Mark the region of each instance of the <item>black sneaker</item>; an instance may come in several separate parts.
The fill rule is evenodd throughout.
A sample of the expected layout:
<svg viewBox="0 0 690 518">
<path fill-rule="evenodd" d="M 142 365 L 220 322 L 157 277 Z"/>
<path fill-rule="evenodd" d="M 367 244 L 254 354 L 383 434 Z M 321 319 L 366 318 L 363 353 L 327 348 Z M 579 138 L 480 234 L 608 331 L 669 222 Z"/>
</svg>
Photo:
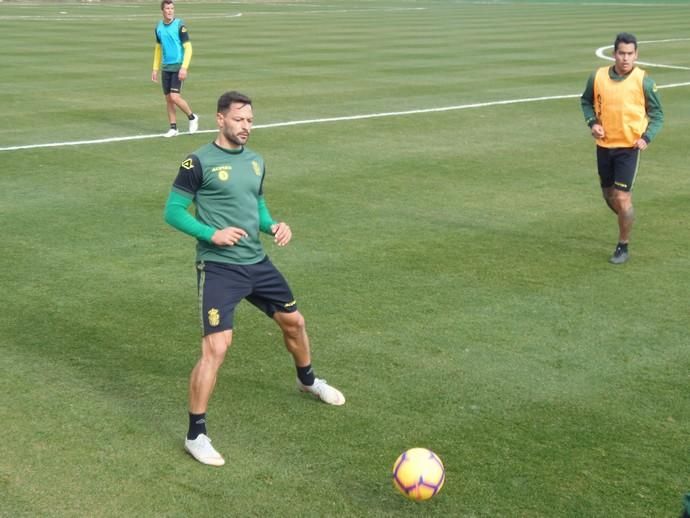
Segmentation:
<svg viewBox="0 0 690 518">
<path fill-rule="evenodd" d="M 626 262 L 629 258 L 629 254 L 628 252 L 627 245 L 623 245 L 619 243 L 616 248 L 612 256 L 610 257 L 609 262 L 613 264 L 622 264 Z"/>
</svg>

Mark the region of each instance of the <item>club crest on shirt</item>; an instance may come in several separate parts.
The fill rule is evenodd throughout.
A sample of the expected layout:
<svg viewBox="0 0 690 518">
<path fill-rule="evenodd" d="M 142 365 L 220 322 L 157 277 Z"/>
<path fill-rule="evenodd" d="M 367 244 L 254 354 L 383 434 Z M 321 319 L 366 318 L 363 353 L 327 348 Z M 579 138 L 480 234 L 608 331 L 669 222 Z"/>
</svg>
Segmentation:
<svg viewBox="0 0 690 518">
<path fill-rule="evenodd" d="M 252 163 L 252 167 L 254 171 L 255 175 L 259 176 L 261 173 L 261 168 L 258 162 L 257 162 L 253 160 Z"/>
<path fill-rule="evenodd" d="M 218 179 L 224 182 L 228 180 L 230 175 L 230 171 L 232 170 L 232 166 L 228 165 L 218 166 L 211 169 L 211 172 L 216 174 Z"/>
</svg>

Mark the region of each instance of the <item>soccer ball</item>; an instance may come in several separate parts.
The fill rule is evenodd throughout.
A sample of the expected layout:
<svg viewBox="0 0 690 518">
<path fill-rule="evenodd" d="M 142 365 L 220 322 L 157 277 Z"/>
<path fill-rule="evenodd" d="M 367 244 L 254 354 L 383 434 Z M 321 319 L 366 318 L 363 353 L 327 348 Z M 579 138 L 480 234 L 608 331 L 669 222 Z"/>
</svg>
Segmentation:
<svg viewBox="0 0 690 518">
<path fill-rule="evenodd" d="M 430 499 L 440 491 L 445 481 L 445 469 L 439 457 L 429 449 L 423 448 L 412 448 L 401 454 L 394 463 L 392 476 L 394 486 L 406 497 L 415 501 L 421 501 Z"/>
</svg>

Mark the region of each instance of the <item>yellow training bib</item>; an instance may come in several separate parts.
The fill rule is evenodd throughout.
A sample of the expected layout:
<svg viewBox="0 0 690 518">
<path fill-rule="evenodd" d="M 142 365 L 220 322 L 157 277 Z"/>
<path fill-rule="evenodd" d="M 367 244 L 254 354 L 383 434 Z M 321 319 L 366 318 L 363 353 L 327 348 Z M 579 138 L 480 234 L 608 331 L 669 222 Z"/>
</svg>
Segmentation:
<svg viewBox="0 0 690 518">
<path fill-rule="evenodd" d="M 625 79 L 618 81 L 611 79 L 609 75 L 609 67 L 602 67 L 597 70 L 594 82 L 594 107 L 598 119 L 604 127 L 605 135 L 604 139 L 597 139 L 597 144 L 602 147 L 610 148 L 633 147 L 634 143 L 641 137 L 647 127 L 648 121 L 646 115 L 643 81 L 645 76 L 645 71 L 636 66 Z"/>
</svg>

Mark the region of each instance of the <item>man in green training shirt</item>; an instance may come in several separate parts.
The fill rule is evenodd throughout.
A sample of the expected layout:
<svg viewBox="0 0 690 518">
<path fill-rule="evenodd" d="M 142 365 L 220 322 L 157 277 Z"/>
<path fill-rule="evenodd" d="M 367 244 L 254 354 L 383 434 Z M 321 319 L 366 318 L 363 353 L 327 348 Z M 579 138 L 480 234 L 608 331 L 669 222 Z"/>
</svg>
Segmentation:
<svg viewBox="0 0 690 518">
<path fill-rule="evenodd" d="M 343 394 L 324 380 L 315 377 L 311 364 L 310 346 L 304 319 L 299 311 L 288 283 L 267 257 L 260 240 L 260 232 L 271 235 L 278 246 L 287 246 L 293 235 L 287 223 L 274 221 L 264 200 L 263 187 L 266 172 L 263 157 L 246 147 L 253 124 L 252 102 L 247 96 L 233 91 L 224 94 L 218 99 L 216 121 L 220 131 L 215 140 L 192 153 L 182 162 L 165 207 L 165 221 L 175 228 L 197 239 L 197 275 L 202 324 L 201 356 L 191 374 L 189 386 L 189 428 L 184 447 L 192 456 L 204 464 L 219 466 L 224 464 L 224 459 L 213 447 L 206 433 L 206 412 L 218 372 L 233 337 L 233 317 L 235 306 L 245 298 L 277 323 L 282 332 L 285 345 L 296 365 L 298 390 L 312 394 L 327 404 L 342 405 L 346 402 Z M 196 207 L 196 218 L 187 211 L 193 202 Z"/>
<path fill-rule="evenodd" d="M 614 41 L 614 66 L 601 67 L 590 76 L 581 98 L 581 105 L 585 119 L 596 142 L 598 172 L 603 196 L 608 206 L 617 216 L 619 230 L 618 243 L 609 261 L 614 264 L 624 264 L 629 258 L 628 245 L 634 218 L 632 199 L 632 190 L 639 164 L 640 152 L 646 149 L 663 125 L 663 113 L 655 82 L 647 76 L 646 72 L 635 65 L 638 56 L 637 41 L 634 35 L 627 33 L 619 33 Z"/>
<path fill-rule="evenodd" d="M 162 71 L 161 80 L 170 127 L 164 135 L 166 137 L 173 137 L 179 134 L 176 119 L 176 109 L 178 108 L 183 111 L 189 120 L 189 133 L 194 133 L 198 130 L 199 118 L 192 110 L 187 102 L 181 95 L 182 84 L 186 78 L 192 55 L 192 47 L 187 29 L 182 20 L 175 17 L 175 9 L 173 0 L 163 0 L 160 4 L 163 18 L 157 25 L 155 29 L 156 42 L 153 62 L 152 81 L 157 83 L 159 70 Z"/>
</svg>

